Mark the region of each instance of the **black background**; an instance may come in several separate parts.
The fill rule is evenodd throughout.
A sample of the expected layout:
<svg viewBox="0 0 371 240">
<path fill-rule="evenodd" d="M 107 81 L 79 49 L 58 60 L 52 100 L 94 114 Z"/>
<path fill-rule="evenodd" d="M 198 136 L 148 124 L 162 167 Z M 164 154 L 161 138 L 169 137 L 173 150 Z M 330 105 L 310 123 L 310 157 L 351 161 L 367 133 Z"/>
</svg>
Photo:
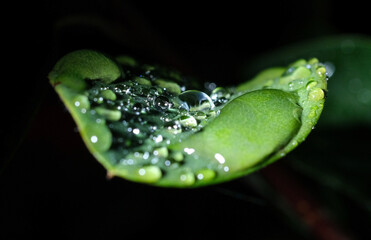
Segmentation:
<svg viewBox="0 0 371 240">
<path fill-rule="evenodd" d="M 182 2 L 160 3 L 156 1 L 62 1 L 19 2 L 3 9 L 3 55 L 6 65 L 2 64 L 3 98 L 3 112 L 2 117 L 6 122 L 1 130 L 3 152 L 0 181 L 0 239 L 12 239 L 17 237 L 38 238 L 45 235 L 51 238 L 59 236 L 70 239 L 93 237 L 100 239 L 152 237 L 182 239 L 216 238 L 223 235 L 231 239 L 243 238 L 252 239 L 315 239 L 310 232 L 306 235 L 271 203 L 262 197 L 243 179 L 215 186 L 186 190 L 157 188 L 117 179 L 107 180 L 103 169 L 88 152 L 75 129 L 74 124 L 48 82 L 47 75 L 57 60 L 66 53 L 83 48 L 93 48 L 113 55 L 128 53 L 147 61 L 159 63 L 176 68 L 187 74 L 218 84 L 231 84 L 239 82 L 240 69 L 247 63 L 253 61 L 255 56 L 294 42 L 332 34 L 355 33 L 370 35 L 368 7 L 356 1 L 261 1 L 233 3 L 224 1 L 220 3 Z"/>
</svg>

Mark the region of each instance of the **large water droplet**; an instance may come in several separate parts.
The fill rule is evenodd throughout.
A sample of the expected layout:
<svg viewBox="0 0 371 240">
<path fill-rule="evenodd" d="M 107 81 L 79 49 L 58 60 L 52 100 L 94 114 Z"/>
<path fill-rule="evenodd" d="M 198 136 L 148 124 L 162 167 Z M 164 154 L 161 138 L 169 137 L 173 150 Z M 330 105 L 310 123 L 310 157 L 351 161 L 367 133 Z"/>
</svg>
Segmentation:
<svg viewBox="0 0 371 240">
<path fill-rule="evenodd" d="M 179 97 L 182 101 L 186 102 L 188 106 L 190 111 L 197 111 L 210 110 L 214 108 L 215 106 L 210 97 L 205 93 L 200 91 L 192 90 L 188 90 L 179 95 Z"/>
<path fill-rule="evenodd" d="M 194 184 L 195 180 L 195 176 L 192 171 L 188 170 L 184 171 L 179 177 L 180 181 L 185 185 L 189 185 L 187 186 Z"/>
<path fill-rule="evenodd" d="M 314 101 L 318 101 L 324 98 L 325 96 L 325 95 L 324 91 L 320 88 L 314 88 L 311 90 L 310 91 L 308 95 L 308 99 Z"/>
<path fill-rule="evenodd" d="M 80 109 L 89 109 L 90 107 L 90 103 L 88 97 L 84 95 L 78 95 L 73 99 L 75 107 L 79 108 Z"/>
<path fill-rule="evenodd" d="M 160 168 L 156 166 L 150 165 L 152 166 L 145 166 L 139 169 L 137 173 L 140 178 L 139 181 L 148 183 L 152 183 L 157 181 L 162 177 L 162 173 Z"/>
</svg>

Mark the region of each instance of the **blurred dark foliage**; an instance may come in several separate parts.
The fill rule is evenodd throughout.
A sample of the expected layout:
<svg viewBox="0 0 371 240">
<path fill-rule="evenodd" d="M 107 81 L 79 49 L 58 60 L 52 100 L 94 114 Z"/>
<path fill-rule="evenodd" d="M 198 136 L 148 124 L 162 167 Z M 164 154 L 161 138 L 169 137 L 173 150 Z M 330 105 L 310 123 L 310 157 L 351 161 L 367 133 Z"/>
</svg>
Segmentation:
<svg viewBox="0 0 371 240">
<path fill-rule="evenodd" d="M 2 152 L 0 182 L 0 239 L 52 237 L 57 236 L 70 239 L 95 237 L 99 239 L 145 237 L 153 236 L 161 238 L 190 239 L 213 238 L 225 235 L 232 239 L 244 238 L 253 239 L 321 239 L 285 201 L 285 192 L 282 187 L 269 186 L 270 171 L 266 171 L 268 177 L 258 174 L 216 186 L 190 190 L 164 189 L 146 186 L 119 179 L 106 180 L 104 169 L 94 160 L 81 141 L 74 124 L 48 82 L 47 74 L 59 58 L 70 51 L 85 48 L 100 50 L 112 55 L 129 54 L 149 62 L 154 62 L 178 69 L 184 73 L 206 81 L 229 85 L 239 82 L 240 71 L 246 61 L 252 61 L 257 56 L 291 43 L 330 34 L 356 33 L 370 36 L 367 2 L 355 1 L 260 1 L 233 3 L 170 2 L 166 3 L 139 1 L 102 0 L 88 1 L 44 1 L 14 2 L 4 16 L 3 45 L 4 58 L 7 65 L 3 65 L 3 95 L 9 94 L 3 104 Z M 317 201 L 332 205 L 331 212 L 336 226 L 336 217 L 342 216 L 344 206 L 354 209 L 353 214 L 347 216 L 354 218 L 351 225 L 340 225 L 340 232 L 344 232 L 353 239 L 366 239 L 370 233 L 369 214 L 364 214 L 364 209 L 350 200 L 348 195 L 331 195 L 334 201 L 322 200 L 326 187 L 319 187 L 315 181 L 296 172 L 299 167 L 285 166 L 286 159 L 273 165 L 283 166 L 296 183 L 302 183 L 301 187 L 319 195 Z M 302 144 L 310 149 L 313 141 Z M 365 146 L 359 152 L 366 155 Z M 328 156 L 328 152 L 322 155 L 324 160 Z"/>
</svg>

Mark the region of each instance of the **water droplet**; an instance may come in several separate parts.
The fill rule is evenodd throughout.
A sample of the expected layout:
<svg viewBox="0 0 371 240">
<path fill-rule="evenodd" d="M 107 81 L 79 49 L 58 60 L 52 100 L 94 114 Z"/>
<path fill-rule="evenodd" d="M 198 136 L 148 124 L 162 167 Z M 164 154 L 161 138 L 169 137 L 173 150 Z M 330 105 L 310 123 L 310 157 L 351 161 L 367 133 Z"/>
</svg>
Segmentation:
<svg viewBox="0 0 371 240">
<path fill-rule="evenodd" d="M 188 90 L 179 95 L 179 97 L 182 101 L 186 102 L 189 108 L 189 111 L 196 111 L 209 110 L 214 108 L 215 106 L 212 100 L 207 94 L 200 91 L 192 90 Z"/>
<path fill-rule="evenodd" d="M 310 91 L 308 95 L 308 99 L 314 101 L 318 101 L 324 98 L 325 95 L 323 90 L 320 88 L 315 88 L 311 90 Z"/>
<path fill-rule="evenodd" d="M 306 86 L 306 90 L 309 90 L 318 84 L 317 83 L 316 81 L 309 81 Z"/>
<path fill-rule="evenodd" d="M 162 88 L 166 89 L 169 92 L 173 93 L 177 95 L 181 93 L 181 89 L 179 85 L 177 83 L 170 81 L 161 79 L 157 79 L 156 78 L 155 83 Z"/>
<path fill-rule="evenodd" d="M 194 185 L 195 180 L 195 178 L 194 174 L 190 171 L 184 171 L 184 173 L 182 173 L 179 177 L 180 181 L 184 184 L 188 186 L 192 185 L 193 183 Z"/>
<path fill-rule="evenodd" d="M 291 91 L 296 90 L 302 87 L 303 87 L 304 83 L 304 80 L 302 79 L 296 79 L 294 80 L 288 84 L 289 90 Z"/>
<path fill-rule="evenodd" d="M 216 110 L 212 110 L 208 112 L 207 115 L 209 115 L 211 117 L 215 117 L 219 115 L 220 114 L 220 110 L 214 111 Z"/>
<path fill-rule="evenodd" d="M 118 110 L 113 110 L 107 109 L 103 107 L 96 107 L 94 110 L 100 115 L 107 119 L 108 120 L 113 121 L 117 121 L 121 119 L 121 112 Z"/>
<path fill-rule="evenodd" d="M 294 141 L 293 140 L 291 144 L 293 147 L 297 147 L 298 146 L 298 142 L 295 140 Z M 312 127 L 312 129 L 313 129 L 313 128 Z"/>
<path fill-rule="evenodd" d="M 121 159 L 120 162 L 122 165 L 132 165 L 136 162 L 132 159 Z"/>
<path fill-rule="evenodd" d="M 180 124 L 185 127 L 196 127 L 197 125 L 197 120 L 192 116 L 181 116 L 179 120 Z"/>
<path fill-rule="evenodd" d="M 137 173 L 140 178 L 138 180 L 142 182 L 148 183 L 152 183 L 156 182 L 162 177 L 162 173 L 160 168 L 156 166 L 150 165 L 152 166 L 145 166 L 139 169 Z"/>
<path fill-rule="evenodd" d="M 202 170 L 198 170 L 195 174 L 198 180 L 208 181 L 209 180 L 213 179 L 216 175 L 215 171 L 214 171 L 210 169 L 200 169 Z"/>
<path fill-rule="evenodd" d="M 168 98 L 164 96 L 160 96 L 156 98 L 154 104 L 156 108 L 156 109 L 164 111 L 164 110 L 168 110 L 172 105 Z"/>
<path fill-rule="evenodd" d="M 115 98 L 117 98 L 115 93 L 111 90 L 108 89 L 106 90 L 101 91 L 101 94 L 104 99 L 111 100 L 113 101 L 117 99 Z"/>
<path fill-rule="evenodd" d="M 308 64 L 315 64 L 319 62 L 320 61 L 316 58 L 311 58 L 313 59 L 308 60 Z"/>
<path fill-rule="evenodd" d="M 214 101 L 215 101 L 221 98 L 229 98 L 230 96 L 230 94 L 228 90 L 222 87 L 217 87 L 219 88 L 215 88 L 212 92 L 210 96 L 210 98 Z"/>
<path fill-rule="evenodd" d="M 163 136 L 162 135 L 158 135 L 158 136 L 153 137 L 153 140 L 156 142 L 154 143 L 159 143 L 163 141 Z"/>
<path fill-rule="evenodd" d="M 326 75 L 326 69 L 323 67 L 318 67 L 320 68 L 316 68 L 318 69 L 316 70 L 319 76 L 323 76 Z"/>
<path fill-rule="evenodd" d="M 153 154 L 158 157 L 160 157 L 167 158 L 169 154 L 168 149 L 165 147 L 160 147 L 162 148 L 158 148 L 154 150 Z"/>
<path fill-rule="evenodd" d="M 88 97 L 84 95 L 76 95 L 78 96 L 74 97 L 73 101 L 75 106 L 76 107 L 80 109 L 90 109 L 90 103 Z"/>
<path fill-rule="evenodd" d="M 221 164 L 224 164 L 225 163 L 225 159 L 220 153 L 216 153 L 214 156 L 217 161 Z"/>
<path fill-rule="evenodd" d="M 97 143 L 98 141 L 98 137 L 96 136 L 91 136 L 90 140 L 91 140 L 92 143 Z"/>
<path fill-rule="evenodd" d="M 184 152 L 185 152 L 189 155 L 193 154 L 195 151 L 195 149 L 191 148 L 184 148 Z"/>
<path fill-rule="evenodd" d="M 177 152 L 172 152 L 170 155 L 171 159 L 173 159 L 175 161 L 179 162 L 183 161 L 184 157 L 182 152 L 176 151 Z"/>
<path fill-rule="evenodd" d="M 207 115 L 203 112 L 199 111 L 201 112 L 197 112 L 194 116 L 197 120 L 202 120 L 206 119 Z"/>
</svg>

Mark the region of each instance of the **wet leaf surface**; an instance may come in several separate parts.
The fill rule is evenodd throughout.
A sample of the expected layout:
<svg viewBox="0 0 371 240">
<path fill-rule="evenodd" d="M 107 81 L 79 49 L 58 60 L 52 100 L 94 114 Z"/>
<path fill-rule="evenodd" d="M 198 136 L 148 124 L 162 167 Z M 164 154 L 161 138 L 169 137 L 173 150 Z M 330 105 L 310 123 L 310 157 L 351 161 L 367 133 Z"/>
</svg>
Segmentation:
<svg viewBox="0 0 371 240">
<path fill-rule="evenodd" d="M 81 50 L 65 55 L 56 65 L 49 75 L 50 81 L 70 112 L 88 149 L 101 164 L 107 169 L 109 177 L 119 176 L 134 181 L 169 187 L 194 187 L 227 181 L 248 174 L 269 164 L 284 156 L 304 140 L 317 122 L 323 108 L 327 86 L 326 68 L 315 58 L 293 62 L 287 67 L 269 69 L 262 72 L 253 79 L 235 87 L 209 89 L 200 89 L 190 80 L 173 71 L 157 66 L 142 64 L 128 57 L 120 57 L 115 61 L 100 53 L 88 50 Z"/>
</svg>

